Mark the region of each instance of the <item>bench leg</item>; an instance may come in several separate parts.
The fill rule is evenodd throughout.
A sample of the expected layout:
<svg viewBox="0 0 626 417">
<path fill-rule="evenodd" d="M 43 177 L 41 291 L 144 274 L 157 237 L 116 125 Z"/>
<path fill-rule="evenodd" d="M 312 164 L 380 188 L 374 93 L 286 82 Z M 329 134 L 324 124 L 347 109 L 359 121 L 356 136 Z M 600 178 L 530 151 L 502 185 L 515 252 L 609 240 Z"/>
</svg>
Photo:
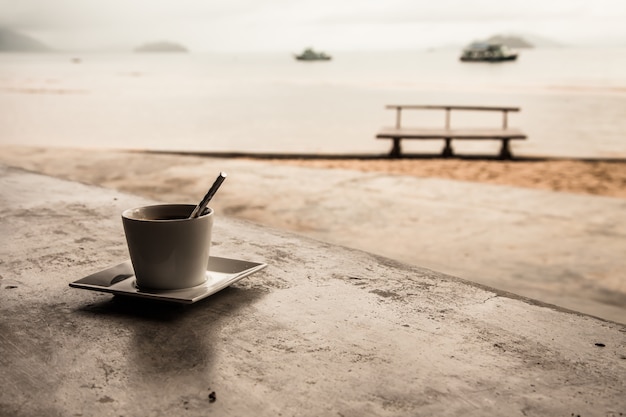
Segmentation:
<svg viewBox="0 0 626 417">
<path fill-rule="evenodd" d="M 454 155 L 452 146 L 451 145 L 452 138 L 446 138 L 445 141 L 445 145 L 442 152 L 442 156 L 448 158 L 446 157 L 451 157 Z"/>
<path fill-rule="evenodd" d="M 401 148 L 400 143 L 401 139 L 399 138 L 393 138 L 393 143 L 392 148 L 389 154 L 390 158 L 399 158 L 401 155 Z"/>
<path fill-rule="evenodd" d="M 502 139 L 502 145 L 500 153 L 500 159 L 512 159 L 512 155 L 509 144 L 510 139 Z"/>
</svg>

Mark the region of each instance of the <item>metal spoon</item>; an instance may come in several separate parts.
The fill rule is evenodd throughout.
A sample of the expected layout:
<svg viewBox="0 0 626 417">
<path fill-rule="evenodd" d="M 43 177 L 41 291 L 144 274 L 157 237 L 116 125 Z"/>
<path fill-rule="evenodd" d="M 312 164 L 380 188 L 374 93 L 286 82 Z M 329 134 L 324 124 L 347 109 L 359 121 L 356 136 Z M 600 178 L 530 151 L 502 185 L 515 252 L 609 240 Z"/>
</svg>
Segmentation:
<svg viewBox="0 0 626 417">
<path fill-rule="evenodd" d="M 204 210 L 209 202 L 215 194 L 222 183 L 226 179 L 227 174 L 223 172 L 220 172 L 217 178 L 199 204 L 195 208 L 189 217 L 189 219 L 195 218 L 199 216 Z"/>
</svg>

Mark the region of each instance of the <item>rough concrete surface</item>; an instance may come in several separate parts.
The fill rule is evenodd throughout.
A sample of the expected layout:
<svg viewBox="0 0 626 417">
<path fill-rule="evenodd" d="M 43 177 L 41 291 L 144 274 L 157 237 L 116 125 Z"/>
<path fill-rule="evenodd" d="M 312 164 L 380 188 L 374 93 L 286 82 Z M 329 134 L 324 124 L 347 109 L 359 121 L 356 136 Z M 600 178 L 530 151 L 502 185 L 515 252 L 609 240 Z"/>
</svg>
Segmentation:
<svg viewBox="0 0 626 417">
<path fill-rule="evenodd" d="M 120 216 L 122 209 L 152 201 L 120 192 L 0 167 L 0 232 L 3 237 L 0 270 L 0 414 L 24 416 L 49 415 L 134 415 L 381 416 L 432 415 L 618 416 L 626 414 L 626 326 L 536 303 L 433 271 L 400 263 L 383 257 L 238 220 L 223 214 L 215 219 L 213 254 L 268 263 L 268 268 L 199 303 L 185 307 L 127 299 L 68 287 L 68 283 L 127 258 Z"/>
</svg>

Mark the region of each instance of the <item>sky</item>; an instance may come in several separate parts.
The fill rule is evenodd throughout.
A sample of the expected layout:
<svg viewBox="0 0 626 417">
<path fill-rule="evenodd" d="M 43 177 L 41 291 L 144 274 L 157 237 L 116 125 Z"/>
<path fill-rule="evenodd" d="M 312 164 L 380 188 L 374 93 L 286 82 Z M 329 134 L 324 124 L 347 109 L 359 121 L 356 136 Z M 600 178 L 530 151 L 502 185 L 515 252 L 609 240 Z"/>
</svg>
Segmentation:
<svg viewBox="0 0 626 417">
<path fill-rule="evenodd" d="M 497 34 L 538 36 L 565 45 L 593 45 L 626 46 L 626 0 L 384 0 L 0 0 L 0 26 L 30 35 L 54 48 L 72 50 L 130 49 L 147 42 L 166 40 L 180 43 L 195 51 L 230 52 L 298 52 L 308 46 L 332 51 L 431 48 L 462 45 Z"/>
</svg>

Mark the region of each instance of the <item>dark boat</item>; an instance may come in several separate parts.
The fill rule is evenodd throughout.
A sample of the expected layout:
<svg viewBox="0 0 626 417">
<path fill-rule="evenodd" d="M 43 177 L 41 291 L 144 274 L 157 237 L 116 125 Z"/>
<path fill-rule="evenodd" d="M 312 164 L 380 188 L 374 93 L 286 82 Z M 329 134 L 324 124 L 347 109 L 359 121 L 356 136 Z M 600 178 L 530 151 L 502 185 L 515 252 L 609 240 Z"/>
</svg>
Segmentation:
<svg viewBox="0 0 626 417">
<path fill-rule="evenodd" d="M 491 62 L 512 61 L 517 59 L 518 54 L 504 45 L 496 43 L 482 42 L 474 42 L 464 49 L 459 60 L 466 62 Z"/>
<path fill-rule="evenodd" d="M 323 52 L 316 52 L 311 48 L 307 48 L 299 55 L 295 55 L 295 59 L 303 61 L 327 61 L 332 59 L 332 57 Z"/>
</svg>

